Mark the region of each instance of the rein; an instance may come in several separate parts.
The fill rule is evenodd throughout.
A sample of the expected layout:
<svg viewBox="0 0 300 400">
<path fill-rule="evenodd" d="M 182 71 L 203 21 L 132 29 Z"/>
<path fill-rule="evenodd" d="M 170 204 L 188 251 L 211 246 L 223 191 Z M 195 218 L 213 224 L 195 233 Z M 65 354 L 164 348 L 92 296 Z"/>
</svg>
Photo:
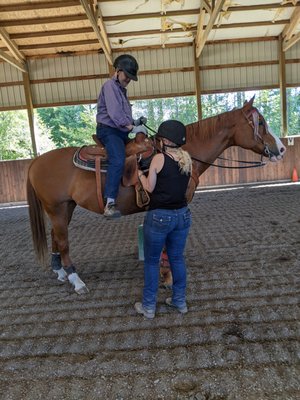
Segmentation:
<svg viewBox="0 0 300 400">
<path fill-rule="evenodd" d="M 143 124 L 145 127 L 156 135 L 157 133 L 157 131 L 156 131 L 147 125 L 145 124 Z M 155 135 L 150 135 L 153 136 Z"/>
<path fill-rule="evenodd" d="M 228 169 L 244 169 L 261 167 L 266 165 L 266 162 L 260 161 L 252 161 L 232 160 L 226 158 L 218 157 L 217 158 L 217 159 L 226 160 L 231 162 L 235 162 L 251 164 L 252 165 L 244 166 L 228 166 L 217 164 L 206 162 L 194 157 L 191 157 L 192 160 L 195 161 L 219 168 Z"/>
<path fill-rule="evenodd" d="M 228 166 L 207 162 L 203 161 L 195 157 L 190 156 L 192 157 L 190 158 L 194 161 L 200 162 L 207 165 L 212 166 L 219 168 L 226 169 L 244 169 L 261 167 L 266 165 L 266 162 L 262 162 L 263 156 L 261 156 L 261 161 L 254 161 L 232 160 L 227 158 L 221 157 L 217 157 L 217 159 L 221 160 L 225 160 L 231 162 L 236 162 L 244 164 L 250 164 L 252 165 L 242 166 Z M 149 130 L 155 134 L 157 134 L 157 131 L 156 131 L 147 125 L 145 124 L 143 125 Z M 246 119 L 247 119 L 249 124 L 250 124 L 249 120 L 245 114 L 244 115 Z M 253 124 L 252 120 L 251 123 Z M 150 135 L 153 136 L 155 135 Z"/>
</svg>

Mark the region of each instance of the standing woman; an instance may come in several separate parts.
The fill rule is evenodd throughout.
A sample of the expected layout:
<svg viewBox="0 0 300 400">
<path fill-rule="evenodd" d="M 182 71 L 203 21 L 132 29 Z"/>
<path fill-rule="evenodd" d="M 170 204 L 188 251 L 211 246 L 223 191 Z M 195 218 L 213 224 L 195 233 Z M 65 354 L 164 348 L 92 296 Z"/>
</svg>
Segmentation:
<svg viewBox="0 0 300 400">
<path fill-rule="evenodd" d="M 186 127 L 180 122 L 175 120 L 167 120 L 160 125 L 156 136 L 162 146 L 162 152 L 154 156 L 150 166 L 149 173 L 147 177 L 139 170 L 139 176 L 144 188 L 151 193 L 149 209 L 145 217 L 143 228 L 144 238 L 144 283 L 142 303 L 135 303 L 135 310 L 147 318 L 154 318 L 155 314 L 158 288 L 159 284 L 159 265 L 161 253 L 164 246 L 166 247 L 173 277 L 172 298 L 166 298 L 166 304 L 175 308 L 181 313 L 187 313 L 186 296 L 186 267 L 183 253 L 191 223 L 191 214 L 187 206 L 186 191 L 191 173 L 192 163 L 191 158 L 188 153 L 180 147 L 185 144 Z"/>
</svg>

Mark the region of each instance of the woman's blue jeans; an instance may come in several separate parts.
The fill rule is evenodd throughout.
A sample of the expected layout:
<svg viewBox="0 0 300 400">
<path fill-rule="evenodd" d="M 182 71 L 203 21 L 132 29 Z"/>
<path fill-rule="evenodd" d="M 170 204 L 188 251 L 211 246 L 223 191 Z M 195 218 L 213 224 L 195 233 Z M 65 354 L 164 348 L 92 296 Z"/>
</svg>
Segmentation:
<svg viewBox="0 0 300 400">
<path fill-rule="evenodd" d="M 143 226 L 144 240 L 144 276 L 143 305 L 144 309 L 151 312 L 155 312 L 159 282 L 160 268 L 160 258 L 163 247 L 165 246 L 167 251 L 173 277 L 172 296 L 172 303 L 180 308 L 186 306 L 186 267 L 184 259 L 184 251 L 187 238 L 191 224 L 191 213 L 187 206 L 177 210 L 159 209 L 148 211 L 145 217 Z"/>
<path fill-rule="evenodd" d="M 108 198 L 108 197 L 116 199 L 118 194 L 119 186 L 122 176 L 124 168 L 125 160 L 125 144 L 129 141 L 128 137 L 128 133 L 119 130 L 105 125 L 97 126 L 97 138 L 99 138 L 105 147 L 108 157 L 108 165 L 105 183 L 104 198 Z"/>
</svg>

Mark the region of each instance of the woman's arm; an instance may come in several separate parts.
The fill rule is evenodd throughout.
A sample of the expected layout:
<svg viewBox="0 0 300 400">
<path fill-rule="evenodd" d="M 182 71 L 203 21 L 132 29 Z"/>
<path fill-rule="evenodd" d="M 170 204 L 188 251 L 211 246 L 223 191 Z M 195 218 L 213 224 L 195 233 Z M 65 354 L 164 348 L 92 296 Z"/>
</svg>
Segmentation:
<svg viewBox="0 0 300 400">
<path fill-rule="evenodd" d="M 164 164 L 164 154 L 160 153 L 154 156 L 151 162 L 149 170 L 148 176 L 146 177 L 141 170 L 138 171 L 139 177 L 144 188 L 146 190 L 150 193 L 152 193 L 155 187 L 157 179 L 157 175 L 161 170 Z"/>
</svg>

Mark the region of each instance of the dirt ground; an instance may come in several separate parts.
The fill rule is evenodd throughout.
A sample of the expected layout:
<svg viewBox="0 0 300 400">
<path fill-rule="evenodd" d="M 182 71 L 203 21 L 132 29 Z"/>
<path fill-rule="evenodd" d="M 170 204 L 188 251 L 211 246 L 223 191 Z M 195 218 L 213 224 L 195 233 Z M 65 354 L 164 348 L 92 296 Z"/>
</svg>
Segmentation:
<svg viewBox="0 0 300 400">
<path fill-rule="evenodd" d="M 71 252 L 79 273 L 91 292 L 79 297 L 69 284 L 59 284 L 51 270 L 44 271 L 34 260 L 27 207 L 0 209 L 1 292 L 0 327 L 0 400 L 72 399 L 103 400 L 139 399 L 242 400 L 292 400 L 300 398 L 299 294 L 300 236 L 300 185 L 291 184 L 277 187 L 248 187 L 219 191 L 199 191 L 191 204 L 193 223 L 186 251 L 188 271 L 188 297 L 189 313 L 183 316 L 165 306 L 163 300 L 171 294 L 169 290 L 160 288 L 157 317 L 152 322 L 134 313 L 133 303 L 140 300 L 143 281 L 143 264 L 138 261 L 137 230 L 143 219 L 143 214 L 124 217 L 119 221 L 105 221 L 103 217 L 78 208 L 75 212 L 70 229 Z"/>
</svg>

